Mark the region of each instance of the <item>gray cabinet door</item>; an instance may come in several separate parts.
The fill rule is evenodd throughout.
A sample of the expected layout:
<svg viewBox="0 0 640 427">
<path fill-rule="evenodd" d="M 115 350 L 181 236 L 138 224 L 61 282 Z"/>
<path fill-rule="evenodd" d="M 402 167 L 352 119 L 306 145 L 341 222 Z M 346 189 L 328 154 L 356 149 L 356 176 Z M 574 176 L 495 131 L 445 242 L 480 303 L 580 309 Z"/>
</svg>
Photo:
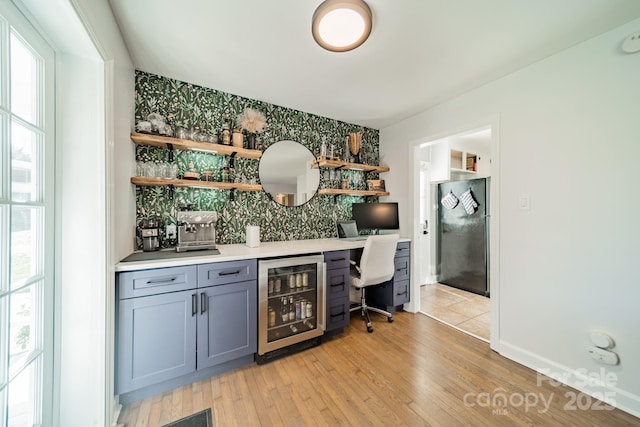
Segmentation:
<svg viewBox="0 0 640 427">
<path fill-rule="evenodd" d="M 116 392 L 120 394 L 184 375 L 196 370 L 196 359 L 194 351 L 196 343 L 196 331 L 197 321 L 194 290 L 163 294 L 123 300 L 119 301 L 117 356 L 117 375 Z"/>
<path fill-rule="evenodd" d="M 239 357 L 255 353 L 257 349 L 257 285 L 256 280 L 208 287 L 199 289 L 198 341 L 197 356 L 198 369 L 212 366 L 235 359 Z"/>
</svg>

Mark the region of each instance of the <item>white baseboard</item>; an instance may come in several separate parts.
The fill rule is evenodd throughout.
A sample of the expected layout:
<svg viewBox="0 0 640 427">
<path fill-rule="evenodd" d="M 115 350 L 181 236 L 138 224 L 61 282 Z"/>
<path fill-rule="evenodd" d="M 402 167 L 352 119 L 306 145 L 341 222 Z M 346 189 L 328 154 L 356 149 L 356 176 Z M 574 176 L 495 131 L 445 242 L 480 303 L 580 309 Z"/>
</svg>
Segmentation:
<svg viewBox="0 0 640 427">
<path fill-rule="evenodd" d="M 499 354 L 544 375 L 543 381 L 559 382 L 575 389 L 599 400 L 603 400 L 615 407 L 636 417 L 640 418 L 640 396 L 631 393 L 615 386 L 615 374 L 610 372 L 608 375 L 604 367 L 594 372 L 589 372 L 585 369 L 572 369 L 505 342 L 499 342 L 497 350 Z M 609 379 L 610 373 L 613 377 Z"/>
<path fill-rule="evenodd" d="M 122 405 L 120 404 L 117 396 L 115 396 L 112 401 L 111 416 L 112 423 L 112 427 L 121 427 L 122 425 L 123 424 L 118 424 L 118 419 L 122 409 Z"/>
</svg>

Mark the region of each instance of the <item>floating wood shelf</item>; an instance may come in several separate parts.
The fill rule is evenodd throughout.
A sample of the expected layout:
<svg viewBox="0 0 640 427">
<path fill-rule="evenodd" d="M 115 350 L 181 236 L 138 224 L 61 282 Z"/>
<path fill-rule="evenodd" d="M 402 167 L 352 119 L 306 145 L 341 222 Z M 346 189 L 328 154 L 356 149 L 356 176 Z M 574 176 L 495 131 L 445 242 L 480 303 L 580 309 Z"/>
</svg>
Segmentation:
<svg viewBox="0 0 640 427">
<path fill-rule="evenodd" d="M 227 190 L 250 191 L 262 191 L 262 186 L 258 184 L 248 184 L 224 182 L 216 182 L 195 180 L 173 179 L 154 178 L 142 177 L 131 177 L 131 183 L 137 186 L 167 186 L 182 187 Z"/>
<path fill-rule="evenodd" d="M 330 189 L 320 189 L 317 194 L 332 195 L 341 195 L 362 196 L 389 196 L 390 194 L 389 192 L 379 191 L 361 190 L 339 189 L 334 189 L 328 188 Z"/>
<path fill-rule="evenodd" d="M 316 160 L 313 165 L 314 168 L 327 168 L 332 169 L 355 170 L 359 170 L 367 172 L 377 172 L 375 173 L 388 172 L 390 169 L 387 167 L 345 162 L 334 160 L 323 159 L 319 160 Z"/>
<path fill-rule="evenodd" d="M 199 151 L 214 154 L 229 156 L 233 155 L 237 158 L 258 159 L 262 156 L 262 150 L 253 150 L 236 147 L 229 145 L 217 144 L 187 140 L 151 134 L 131 133 L 131 139 L 135 144 L 151 146 L 163 148 L 171 148 L 188 151 Z"/>
<path fill-rule="evenodd" d="M 463 169 L 455 168 L 450 168 L 450 170 L 452 173 L 465 174 L 471 174 L 469 175 L 477 174 L 477 171 Z"/>
</svg>

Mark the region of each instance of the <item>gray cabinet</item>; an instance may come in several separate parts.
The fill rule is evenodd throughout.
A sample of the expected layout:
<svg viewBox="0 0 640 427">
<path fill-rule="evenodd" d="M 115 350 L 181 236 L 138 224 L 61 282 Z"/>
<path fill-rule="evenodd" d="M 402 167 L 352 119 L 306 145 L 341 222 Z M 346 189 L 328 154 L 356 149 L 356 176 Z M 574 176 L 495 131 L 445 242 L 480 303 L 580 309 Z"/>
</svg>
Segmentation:
<svg viewBox="0 0 640 427">
<path fill-rule="evenodd" d="M 117 291 L 119 300 L 117 309 L 116 392 L 120 394 L 148 386 L 195 371 L 196 367 L 195 349 L 197 324 L 196 311 L 196 267 L 177 267 L 119 273 Z"/>
<path fill-rule="evenodd" d="M 196 266 L 165 268 L 119 273 L 117 279 L 118 304 L 117 308 L 116 367 L 116 392 L 120 395 L 191 375 L 197 375 L 201 370 L 226 363 L 255 353 L 257 344 L 257 260 L 212 263 Z"/>
<path fill-rule="evenodd" d="M 255 353 L 257 348 L 257 285 L 255 280 L 237 283 L 212 286 L 199 289 L 198 341 L 197 364 L 199 369 L 219 364 L 246 355 Z"/>
<path fill-rule="evenodd" d="M 393 312 L 397 311 L 402 305 L 410 301 L 410 242 L 399 242 L 397 248 L 394 260 L 395 270 L 394 277 L 388 282 L 380 286 L 376 286 L 367 291 L 367 299 L 370 304 L 388 311 Z"/>
<path fill-rule="evenodd" d="M 348 250 L 326 252 L 324 255 L 326 266 L 326 320 L 325 335 L 331 335 L 342 332 L 343 328 L 349 324 L 350 318 L 349 294 L 350 280 L 349 267 L 350 251 Z"/>
</svg>

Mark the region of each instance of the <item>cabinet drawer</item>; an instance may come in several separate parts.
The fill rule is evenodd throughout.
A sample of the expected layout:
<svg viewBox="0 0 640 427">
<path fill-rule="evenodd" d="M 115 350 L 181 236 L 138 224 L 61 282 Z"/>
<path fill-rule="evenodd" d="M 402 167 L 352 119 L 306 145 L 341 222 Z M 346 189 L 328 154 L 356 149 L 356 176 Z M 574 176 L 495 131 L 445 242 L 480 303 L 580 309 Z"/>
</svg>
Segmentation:
<svg viewBox="0 0 640 427">
<path fill-rule="evenodd" d="M 393 306 L 398 306 L 409 302 L 410 298 L 410 281 L 408 280 L 401 281 L 399 282 L 394 280 L 393 287 Z"/>
<path fill-rule="evenodd" d="M 346 250 L 336 251 L 326 252 L 324 255 L 324 259 L 327 266 L 327 270 L 331 270 L 345 268 L 349 268 L 350 251 Z"/>
<path fill-rule="evenodd" d="M 328 301 L 326 316 L 326 331 L 329 331 L 347 326 L 350 320 L 350 312 L 349 296 Z"/>
<path fill-rule="evenodd" d="M 257 280 L 257 261 L 253 259 L 251 260 L 234 261 L 204 264 L 198 266 L 198 287 L 200 288 L 208 286 L 239 282 L 253 280 Z"/>
<path fill-rule="evenodd" d="M 396 258 L 401 257 L 406 257 L 410 256 L 410 242 L 398 242 L 395 256 Z"/>
<path fill-rule="evenodd" d="M 402 257 L 400 258 L 394 258 L 395 271 L 394 276 L 394 281 L 408 280 L 410 276 L 410 257 Z"/>
<path fill-rule="evenodd" d="M 126 299 L 136 297 L 186 290 L 196 288 L 196 266 L 186 266 L 182 267 L 174 267 L 118 273 L 118 280 L 119 299 Z"/>
<path fill-rule="evenodd" d="M 350 272 L 349 268 L 344 268 L 339 270 L 331 270 L 327 271 L 326 284 L 326 297 L 328 301 L 337 298 L 348 297 L 350 284 Z"/>
</svg>

